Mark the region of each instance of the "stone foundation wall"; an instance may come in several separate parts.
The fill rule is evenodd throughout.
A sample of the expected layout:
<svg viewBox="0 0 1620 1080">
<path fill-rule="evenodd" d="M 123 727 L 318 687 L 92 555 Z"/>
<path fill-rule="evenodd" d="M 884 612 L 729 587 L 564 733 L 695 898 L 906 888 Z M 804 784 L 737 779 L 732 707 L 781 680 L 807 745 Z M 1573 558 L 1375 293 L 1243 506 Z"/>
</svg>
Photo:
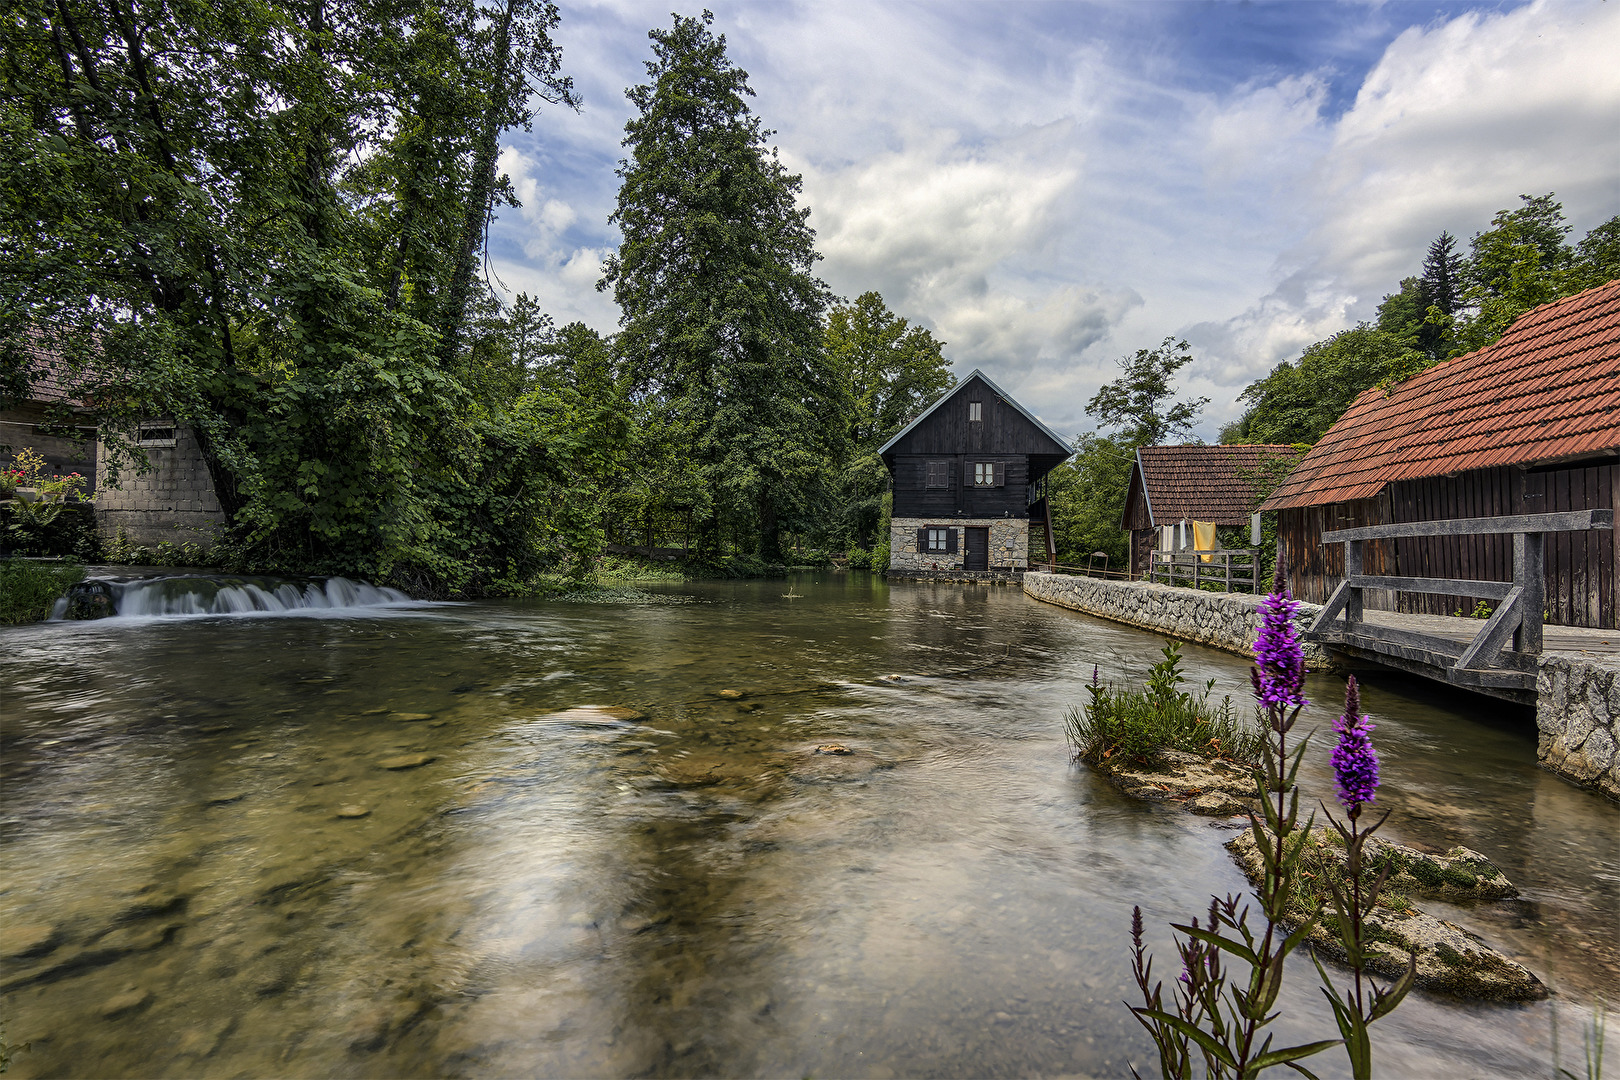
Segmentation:
<svg viewBox="0 0 1620 1080">
<path fill-rule="evenodd" d="M 989 563 L 991 570 L 1022 570 L 1028 567 L 1029 519 L 1008 518 L 944 520 L 940 519 L 896 518 L 891 520 L 890 555 L 889 571 L 960 571 L 963 566 L 965 539 L 963 532 L 966 527 L 989 527 Z M 918 551 L 918 530 L 929 526 L 953 528 L 956 534 L 956 551 L 951 553 Z"/>
<path fill-rule="evenodd" d="M 1174 638 L 1249 656 L 1261 622 L 1258 606 L 1262 598 L 1244 594 L 1223 594 L 1142 582 L 1128 582 L 1031 571 L 1023 576 L 1023 591 L 1037 599 Z M 1313 670 L 1332 669 L 1332 663 L 1322 646 L 1307 642 L 1303 644 L 1307 666 Z M 1294 620 L 1302 636 L 1320 607 L 1302 602 Z"/>
<path fill-rule="evenodd" d="M 98 451 L 96 506 L 98 531 L 105 539 L 114 539 L 121 529 L 128 543 L 151 547 L 163 542 L 210 544 L 217 528 L 224 523 L 224 516 L 213 489 L 212 482 L 194 434 L 187 428 L 179 427 L 172 447 L 153 446 L 145 449 L 152 469 L 138 476 L 133 470 L 122 470 L 116 488 L 107 483 L 107 454 Z"/>
<path fill-rule="evenodd" d="M 1538 759 L 1543 766 L 1565 778 L 1595 789 L 1620 802 L 1620 665 L 1613 661 L 1606 664 L 1566 655 L 1548 654 L 1540 664 L 1537 680 L 1537 724 L 1539 732 Z"/>
</svg>

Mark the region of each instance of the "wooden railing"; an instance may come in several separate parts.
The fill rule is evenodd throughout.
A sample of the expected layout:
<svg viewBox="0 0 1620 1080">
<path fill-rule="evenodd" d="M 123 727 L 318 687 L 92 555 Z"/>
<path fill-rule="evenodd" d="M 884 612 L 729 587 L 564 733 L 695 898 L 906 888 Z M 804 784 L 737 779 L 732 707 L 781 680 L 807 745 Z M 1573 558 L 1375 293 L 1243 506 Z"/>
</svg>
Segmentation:
<svg viewBox="0 0 1620 1080">
<path fill-rule="evenodd" d="M 1480 670 L 1495 666 L 1498 655 L 1511 644 L 1511 651 L 1523 658 L 1541 653 L 1543 642 L 1544 578 L 1544 538 L 1546 534 L 1613 528 L 1613 510 L 1586 510 L 1551 513 L 1389 524 L 1323 532 L 1323 543 L 1345 543 L 1344 579 L 1313 622 L 1309 633 L 1322 634 L 1342 612 L 1346 634 L 1367 633 L 1377 636 L 1378 628 L 1364 626 L 1363 591 L 1369 589 L 1487 598 L 1499 601 L 1492 614 L 1454 663 L 1454 668 Z M 1363 573 L 1363 545 L 1369 541 L 1419 537 L 1503 535 L 1513 535 L 1513 581 L 1496 581 L 1368 575 Z"/>
<path fill-rule="evenodd" d="M 1149 581 L 1163 581 L 1172 586 L 1179 584 L 1200 588 L 1206 583 L 1219 583 L 1226 592 L 1234 592 L 1234 586 L 1242 586 L 1250 593 L 1256 592 L 1258 580 L 1256 565 L 1257 551 L 1252 548 L 1204 552 L 1194 551 L 1169 552 L 1156 550 L 1151 553 L 1150 566 L 1146 576 Z M 1204 562 L 1204 556 L 1209 556 L 1210 562 Z"/>
</svg>

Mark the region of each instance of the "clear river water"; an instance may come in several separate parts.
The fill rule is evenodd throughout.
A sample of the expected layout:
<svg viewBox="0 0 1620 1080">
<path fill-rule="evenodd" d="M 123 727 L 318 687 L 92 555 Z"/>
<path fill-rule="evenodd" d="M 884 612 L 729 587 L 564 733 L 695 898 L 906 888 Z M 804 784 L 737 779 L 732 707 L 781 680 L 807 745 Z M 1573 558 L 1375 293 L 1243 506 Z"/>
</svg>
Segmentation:
<svg viewBox="0 0 1620 1080">
<path fill-rule="evenodd" d="M 1140 680 L 1163 644 L 1153 636 L 1030 600 L 1015 588 L 889 583 L 861 574 L 823 574 L 777 581 L 656 587 L 656 603 L 491 602 L 51 623 L 4 631 L 0 739 L 0 1013 L 18 1077 L 1117 1076 L 1158 1071 L 1145 1036 L 1126 1010 L 1130 907 L 1143 906 L 1162 975 L 1177 971 L 1167 927 L 1246 883 L 1222 846 L 1230 828 L 1170 806 L 1135 803 L 1068 756 L 1062 717 L 1098 664 L 1104 680 Z M 1363 701 L 1376 721 L 1392 837 L 1436 848 L 1462 843 L 1492 858 L 1523 891 L 1522 901 L 1429 909 L 1470 927 L 1556 989 L 1553 999 L 1521 1007 L 1468 1003 L 1418 993 L 1376 1028 L 1378 1076 L 1514 1077 L 1551 1075 L 1554 1039 L 1577 1076 L 1581 1028 L 1595 999 L 1620 1000 L 1620 809 L 1538 770 L 1529 713 L 1402 678 L 1369 675 Z M 1330 1036 L 1314 972 L 1302 956 L 1290 976 L 1279 1040 Z M 1301 777 L 1309 795 L 1330 796 L 1326 737 L 1343 679 L 1313 675 L 1306 724 L 1321 730 Z M 1245 699 L 1244 660 L 1188 645 L 1188 676 Z M 1310 1062 L 1322 1076 L 1348 1075 L 1335 1050 Z"/>
</svg>

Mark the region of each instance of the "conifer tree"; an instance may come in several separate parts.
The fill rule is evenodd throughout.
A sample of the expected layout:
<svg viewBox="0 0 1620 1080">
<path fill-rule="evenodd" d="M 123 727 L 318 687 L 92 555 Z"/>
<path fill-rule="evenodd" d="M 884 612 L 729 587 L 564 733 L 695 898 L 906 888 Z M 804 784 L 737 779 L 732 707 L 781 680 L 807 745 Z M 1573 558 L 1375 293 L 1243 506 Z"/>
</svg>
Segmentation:
<svg viewBox="0 0 1620 1080">
<path fill-rule="evenodd" d="M 1464 261 L 1456 249 L 1457 239 L 1447 231 L 1443 231 L 1430 245 L 1422 268 L 1421 277 L 1425 298 L 1430 305 L 1438 307 L 1446 316 L 1455 316 L 1458 310 Z"/>
<path fill-rule="evenodd" d="M 710 32 L 713 16 L 706 11 L 700 18 L 676 17 L 670 29 L 651 31 L 655 59 L 647 63 L 649 81 L 627 92 L 638 113 L 627 123 L 617 208 L 611 219 L 624 235 L 620 249 L 608 259 L 599 289 L 611 289 L 622 311 L 619 347 L 634 386 L 661 403 L 661 420 L 689 456 L 706 492 L 705 531 L 711 539 L 720 528 L 757 534 L 761 559 L 780 560 L 780 531 L 823 510 L 844 448 L 843 396 L 822 344 L 821 316 L 830 296 L 812 271 L 818 256 L 806 209 L 797 204 L 802 178 L 788 173 L 766 141 L 771 134 L 750 111 L 748 75 L 727 57 L 725 39 Z"/>
</svg>

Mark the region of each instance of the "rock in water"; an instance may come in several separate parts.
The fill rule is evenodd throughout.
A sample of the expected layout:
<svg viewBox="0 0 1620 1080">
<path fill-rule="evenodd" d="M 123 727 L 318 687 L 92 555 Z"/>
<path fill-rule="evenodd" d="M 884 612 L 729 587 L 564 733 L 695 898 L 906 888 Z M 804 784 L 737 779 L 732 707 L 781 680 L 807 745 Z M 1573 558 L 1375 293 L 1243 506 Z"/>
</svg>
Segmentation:
<svg viewBox="0 0 1620 1080">
<path fill-rule="evenodd" d="M 817 746 L 814 753 L 825 755 L 850 755 L 854 753 L 852 749 L 846 745 L 839 743 L 830 743 Z"/>
<path fill-rule="evenodd" d="M 384 770 L 398 771 L 412 769 L 425 765 L 437 759 L 434 755 L 423 753 L 388 757 L 379 761 L 378 766 Z"/>
<path fill-rule="evenodd" d="M 1546 998 L 1550 991 L 1531 971 L 1492 949 L 1483 939 L 1460 925 L 1442 920 L 1413 907 L 1398 911 L 1379 906 L 1367 915 L 1365 941 L 1368 971 L 1393 979 L 1405 971 L 1410 953 L 1416 956 L 1416 985 L 1424 989 L 1467 998 L 1501 1001 L 1526 1001 Z M 1252 881 L 1264 876 L 1264 862 L 1251 831 L 1245 831 L 1226 844 Z M 1310 941 L 1336 960 L 1345 958 L 1337 933 L 1318 922 L 1310 934 Z M 1304 915 L 1291 909 L 1291 918 Z"/>
<path fill-rule="evenodd" d="M 58 944 L 58 934 L 53 926 L 46 924 L 8 924 L 0 928 L 0 957 L 17 958 L 47 953 Z"/>
<path fill-rule="evenodd" d="M 136 1010 L 148 1004 L 152 999 L 153 995 L 151 991 L 143 988 L 132 988 L 111 998 L 104 1003 L 99 1010 L 101 1017 L 108 1019 L 114 1018 Z"/>
<path fill-rule="evenodd" d="M 717 691 L 717 696 L 724 699 L 731 700 L 737 700 L 746 696 L 744 691 L 733 689 L 722 689 Z"/>
<path fill-rule="evenodd" d="M 401 712 L 392 712 L 388 714 L 390 720 L 401 722 L 411 722 L 424 721 L 432 719 L 433 714 L 429 713 Z"/>
<path fill-rule="evenodd" d="M 62 617 L 71 620 L 91 620 L 116 615 L 116 601 L 112 588 L 108 582 L 97 580 L 76 582 L 66 593 L 67 605 Z"/>
<path fill-rule="evenodd" d="M 336 815 L 338 818 L 349 819 L 356 819 L 365 817 L 369 815 L 371 811 L 367 808 L 356 805 L 346 805 L 337 810 Z"/>
</svg>

